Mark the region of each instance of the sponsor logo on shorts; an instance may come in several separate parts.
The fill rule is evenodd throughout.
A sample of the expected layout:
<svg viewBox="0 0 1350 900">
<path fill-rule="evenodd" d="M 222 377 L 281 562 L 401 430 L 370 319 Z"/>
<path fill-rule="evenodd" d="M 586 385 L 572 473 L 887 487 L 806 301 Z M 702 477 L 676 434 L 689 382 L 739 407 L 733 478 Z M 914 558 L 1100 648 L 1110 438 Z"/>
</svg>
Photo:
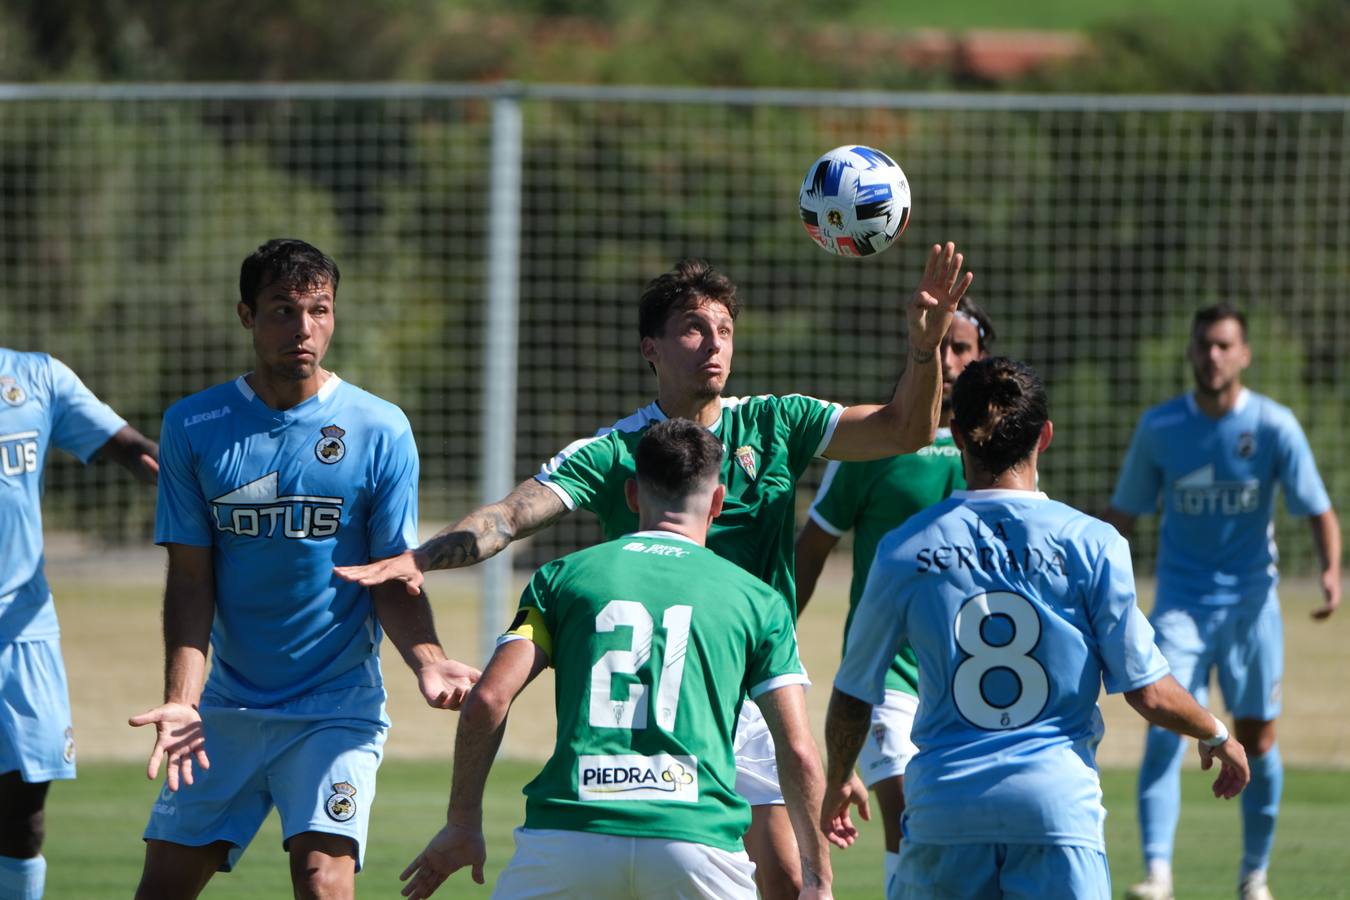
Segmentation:
<svg viewBox="0 0 1350 900">
<path fill-rule="evenodd" d="M 76 748 L 74 736 L 73 727 L 67 727 L 64 732 L 64 737 L 63 760 L 68 764 L 74 763 L 76 756 Z"/>
<path fill-rule="evenodd" d="M 315 447 L 315 454 L 317 459 L 324 464 L 335 464 L 344 458 L 346 450 L 342 437 L 346 434 L 345 430 L 333 423 L 320 429 L 322 436 Z"/>
<path fill-rule="evenodd" d="M 615 801 L 666 800 L 695 803 L 698 799 L 698 762 L 696 757 L 659 754 L 652 756 L 630 755 L 595 756 L 583 755 L 578 760 L 578 799 L 582 801 Z"/>
<path fill-rule="evenodd" d="M 334 792 L 327 799 L 325 805 L 325 811 L 330 818 L 338 822 L 345 822 L 355 817 L 357 810 L 357 805 L 354 799 L 357 792 L 353 785 L 345 781 L 331 785 Z"/>
</svg>

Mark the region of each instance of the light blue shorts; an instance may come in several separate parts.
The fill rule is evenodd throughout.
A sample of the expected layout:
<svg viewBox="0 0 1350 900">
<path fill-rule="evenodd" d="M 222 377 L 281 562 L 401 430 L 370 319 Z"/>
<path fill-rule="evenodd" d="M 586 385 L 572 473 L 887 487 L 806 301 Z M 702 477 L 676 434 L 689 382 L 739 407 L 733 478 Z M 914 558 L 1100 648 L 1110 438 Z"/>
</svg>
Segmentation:
<svg viewBox="0 0 1350 900">
<path fill-rule="evenodd" d="M 283 849 L 296 834 L 312 831 L 349 837 L 356 846 L 358 872 L 363 859 L 370 811 L 388 725 L 384 710 L 384 688 L 361 687 L 309 695 L 277 707 L 254 709 L 222 706 L 219 698 L 204 695 L 201 706 L 209 769 L 194 768 L 194 783 L 171 793 L 165 785 L 155 803 L 143 838 L 199 847 L 222 840 L 232 844 L 222 871 L 232 869 L 274 805 L 282 825 Z"/>
<path fill-rule="evenodd" d="M 74 736 L 65 669 L 58 638 L 43 640 L 0 643 L 0 773 L 18 771 L 25 782 L 37 783 L 74 778 L 76 773 Z"/>
<path fill-rule="evenodd" d="M 948 845 L 918 844 L 907 840 L 902 843 L 898 868 L 887 887 L 887 900 L 1060 900 L 1111 900 L 1110 874 L 1106 854 L 1093 848 L 1042 844 L 968 844 Z"/>
<path fill-rule="evenodd" d="M 1236 718 L 1270 721 L 1278 717 L 1281 707 L 1280 691 L 1283 668 L 1283 628 L 1277 592 L 1272 587 L 1265 598 L 1227 606 L 1184 607 L 1170 605 L 1161 599 L 1151 616 L 1158 646 L 1176 678 L 1202 705 L 1206 703 L 1211 669 L 1217 670 L 1218 683 L 1228 710 Z"/>
</svg>

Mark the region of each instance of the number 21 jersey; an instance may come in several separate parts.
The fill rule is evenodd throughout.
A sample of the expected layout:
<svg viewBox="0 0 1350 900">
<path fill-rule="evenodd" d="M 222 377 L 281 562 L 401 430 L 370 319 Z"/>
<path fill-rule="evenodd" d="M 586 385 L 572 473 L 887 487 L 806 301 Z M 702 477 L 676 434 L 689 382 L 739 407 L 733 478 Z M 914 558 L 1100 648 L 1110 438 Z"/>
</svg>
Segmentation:
<svg viewBox="0 0 1350 900">
<path fill-rule="evenodd" d="M 1168 668 L 1153 642 L 1153 630 L 1138 608 L 1128 545 L 1109 525 L 1035 492 L 1006 490 L 960 491 L 914 518 L 882 540 L 849 634 L 846 656 L 834 683 L 841 692 L 879 704 L 896 644 L 908 639 L 918 657 L 920 705 L 912 736 L 920 751 L 906 771 L 906 835 L 920 844 L 1037 843 L 1103 848 L 1104 813 L 1094 755 L 1103 728 L 1096 702 L 1103 684 L 1110 693 L 1135 690 L 1166 676 Z"/>
</svg>

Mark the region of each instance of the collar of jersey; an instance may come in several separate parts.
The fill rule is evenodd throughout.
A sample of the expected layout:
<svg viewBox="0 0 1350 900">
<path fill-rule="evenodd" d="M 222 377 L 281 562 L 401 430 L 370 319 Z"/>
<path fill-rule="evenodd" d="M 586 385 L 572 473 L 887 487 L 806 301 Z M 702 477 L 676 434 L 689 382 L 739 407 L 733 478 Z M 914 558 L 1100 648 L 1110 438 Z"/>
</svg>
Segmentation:
<svg viewBox="0 0 1350 900">
<path fill-rule="evenodd" d="M 957 499 L 971 501 L 1032 500 L 1040 501 L 1049 499 L 1047 494 L 1041 491 L 1030 491 L 1010 489 L 994 489 L 965 490 L 953 491 L 950 496 Z"/>
<path fill-rule="evenodd" d="M 946 439 L 951 439 L 952 433 L 950 427 L 940 427 L 936 429 L 934 441 L 935 442 Z"/>
<path fill-rule="evenodd" d="M 1226 413 L 1218 420 L 1210 421 L 1220 421 L 1228 417 L 1242 412 L 1250 402 L 1250 390 L 1244 386 L 1241 390 L 1233 409 Z M 1186 398 L 1189 409 L 1193 414 L 1209 418 L 1199 407 L 1195 397 L 1195 390 L 1186 393 Z"/>
<path fill-rule="evenodd" d="M 709 432 L 714 434 L 719 431 L 722 420 L 722 415 L 728 407 L 738 405 L 741 401 L 737 398 L 729 398 L 734 402 L 728 403 L 728 398 L 720 397 L 719 416 L 715 422 L 706 427 Z M 666 420 L 668 417 L 660 407 L 658 401 L 653 401 L 647 409 L 652 418 L 657 422 Z"/>
<path fill-rule="evenodd" d="M 240 375 L 235 380 L 235 385 L 244 397 L 250 409 L 257 410 L 272 418 L 291 417 L 304 414 L 313 406 L 317 406 L 326 402 L 336 390 L 342 379 L 334 373 L 330 373 L 330 377 L 324 383 L 315 395 L 286 410 L 274 410 L 260 399 L 246 381 L 246 375 Z"/>
<path fill-rule="evenodd" d="M 629 537 L 639 538 L 660 539 L 668 539 L 680 541 L 698 546 L 697 542 L 683 535 L 663 530 L 652 530 L 648 531 L 641 531 L 630 534 Z"/>
</svg>

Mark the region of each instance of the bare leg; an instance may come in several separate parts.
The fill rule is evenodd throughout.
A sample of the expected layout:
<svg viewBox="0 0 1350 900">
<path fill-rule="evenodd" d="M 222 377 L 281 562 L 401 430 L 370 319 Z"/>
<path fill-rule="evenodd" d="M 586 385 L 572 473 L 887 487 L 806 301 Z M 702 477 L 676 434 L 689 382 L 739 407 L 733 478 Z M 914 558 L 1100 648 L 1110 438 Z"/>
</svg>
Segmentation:
<svg viewBox="0 0 1350 900">
<path fill-rule="evenodd" d="M 784 805 L 752 806 L 752 823 L 744 838 L 747 853 L 756 866 L 756 882 L 763 900 L 796 900 L 801 888 L 800 857 L 790 819 Z"/>
<path fill-rule="evenodd" d="M 288 842 L 294 896 L 299 900 L 353 900 L 358 849 L 349 837 L 318 832 L 306 832 L 293 836 Z"/>
<path fill-rule="evenodd" d="M 142 877 L 135 896 L 139 900 L 191 900 L 199 895 L 214 874 L 226 860 L 231 844 L 225 840 L 198 847 L 157 840 L 147 840 L 145 862 Z"/>
</svg>

